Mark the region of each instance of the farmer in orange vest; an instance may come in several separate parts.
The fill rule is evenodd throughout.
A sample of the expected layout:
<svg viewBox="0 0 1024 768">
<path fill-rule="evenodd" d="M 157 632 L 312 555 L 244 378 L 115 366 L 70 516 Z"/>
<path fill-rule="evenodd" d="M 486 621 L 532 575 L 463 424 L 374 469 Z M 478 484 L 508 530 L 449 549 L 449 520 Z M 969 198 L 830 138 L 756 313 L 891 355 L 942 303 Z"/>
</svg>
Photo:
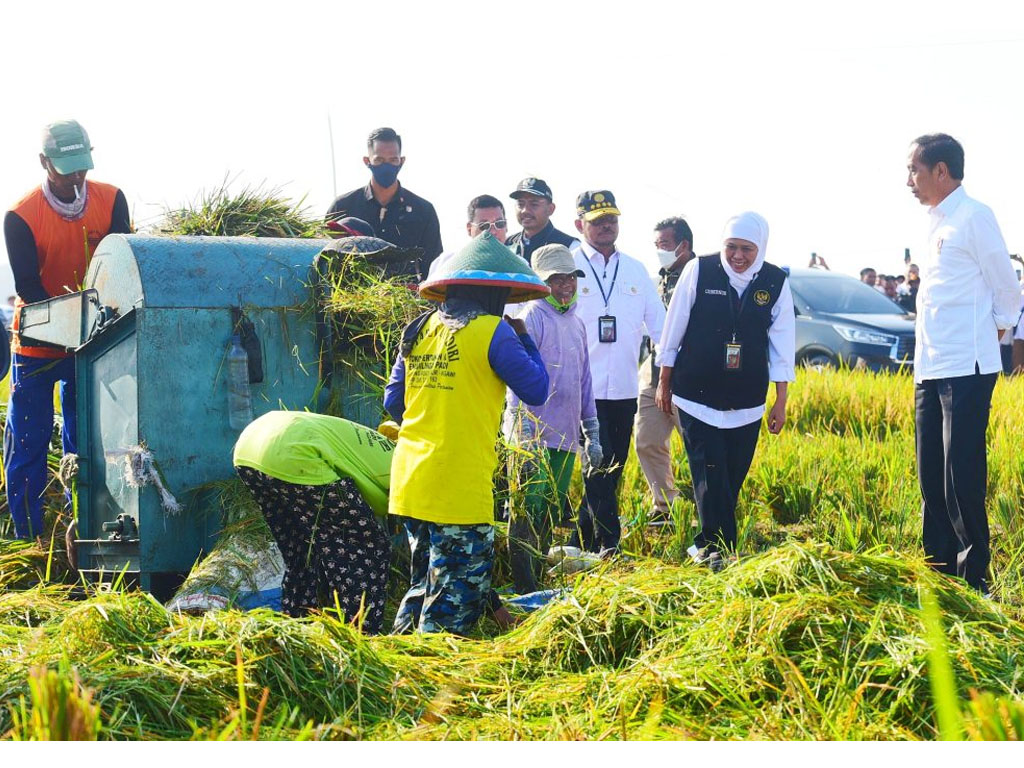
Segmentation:
<svg viewBox="0 0 1024 768">
<path fill-rule="evenodd" d="M 17 539 L 39 538 L 43 532 L 43 493 L 47 483 L 46 457 L 53 428 L 53 387 L 59 383 L 63 417 L 62 444 L 64 454 L 75 452 L 76 436 L 75 379 L 74 358 L 60 348 L 23 345 L 19 331 L 20 307 L 81 289 L 89 259 L 101 239 L 109 233 L 130 233 L 129 211 L 124 194 L 114 186 L 85 179 L 93 166 L 89 136 L 75 120 L 52 123 L 44 129 L 40 162 L 47 176 L 43 182 L 13 206 L 4 217 L 4 234 L 17 294 L 12 331 L 12 362 L 9 403 L 4 438 L 3 459 L 8 500 Z"/>
</svg>

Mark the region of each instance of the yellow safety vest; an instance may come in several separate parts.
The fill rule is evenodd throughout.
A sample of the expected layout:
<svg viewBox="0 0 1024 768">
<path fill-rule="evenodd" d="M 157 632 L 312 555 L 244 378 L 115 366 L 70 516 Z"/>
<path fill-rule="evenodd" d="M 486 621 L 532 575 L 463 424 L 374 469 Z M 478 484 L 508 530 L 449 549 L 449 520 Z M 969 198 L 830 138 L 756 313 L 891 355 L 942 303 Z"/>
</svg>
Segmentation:
<svg viewBox="0 0 1024 768">
<path fill-rule="evenodd" d="M 447 329 L 436 313 L 429 318 L 405 362 L 405 413 L 392 464 L 389 514 L 442 524 L 473 525 L 493 523 L 493 474 L 497 465 L 496 442 L 506 387 L 487 361 L 489 346 L 500 318 L 490 315 L 478 316 L 457 332 Z"/>
</svg>

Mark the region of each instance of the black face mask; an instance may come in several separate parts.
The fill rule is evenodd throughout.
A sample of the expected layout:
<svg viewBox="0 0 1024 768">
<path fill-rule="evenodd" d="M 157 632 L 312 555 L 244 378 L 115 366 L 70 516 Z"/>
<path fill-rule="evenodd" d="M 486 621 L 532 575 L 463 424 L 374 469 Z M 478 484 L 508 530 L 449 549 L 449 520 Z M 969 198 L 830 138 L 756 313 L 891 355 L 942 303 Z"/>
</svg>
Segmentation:
<svg viewBox="0 0 1024 768">
<path fill-rule="evenodd" d="M 375 182 L 383 188 L 390 188 L 396 181 L 402 166 L 389 163 L 385 163 L 378 165 L 368 165 Z"/>
</svg>

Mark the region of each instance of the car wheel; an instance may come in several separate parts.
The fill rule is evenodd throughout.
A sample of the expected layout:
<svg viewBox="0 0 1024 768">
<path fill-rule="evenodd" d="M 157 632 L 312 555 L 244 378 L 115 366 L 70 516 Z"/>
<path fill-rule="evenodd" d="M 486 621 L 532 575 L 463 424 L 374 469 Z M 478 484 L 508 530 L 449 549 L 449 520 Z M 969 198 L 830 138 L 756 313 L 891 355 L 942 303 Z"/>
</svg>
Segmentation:
<svg viewBox="0 0 1024 768">
<path fill-rule="evenodd" d="M 835 357 L 828 353 L 823 351 L 816 351 L 805 354 L 801 359 L 801 364 L 808 368 L 812 368 L 819 371 L 826 369 L 833 369 L 839 367 Z"/>
</svg>

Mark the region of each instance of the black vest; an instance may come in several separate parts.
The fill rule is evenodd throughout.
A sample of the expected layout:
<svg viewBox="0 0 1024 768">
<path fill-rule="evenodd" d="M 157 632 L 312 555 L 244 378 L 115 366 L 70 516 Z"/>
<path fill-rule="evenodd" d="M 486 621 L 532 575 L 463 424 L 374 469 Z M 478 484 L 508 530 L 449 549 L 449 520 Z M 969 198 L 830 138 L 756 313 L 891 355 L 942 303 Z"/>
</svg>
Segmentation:
<svg viewBox="0 0 1024 768">
<path fill-rule="evenodd" d="M 768 349 L 768 330 L 772 322 L 771 313 L 786 279 L 786 273 L 774 265 L 763 263 L 757 277 L 749 284 L 741 299 L 730 285 L 718 253 L 699 258 L 696 297 L 672 375 L 672 390 L 675 395 L 723 411 L 758 407 L 765 404 L 769 380 Z M 733 341 L 734 333 L 736 342 L 742 344 L 742 370 L 725 370 L 726 344 Z"/>
</svg>

